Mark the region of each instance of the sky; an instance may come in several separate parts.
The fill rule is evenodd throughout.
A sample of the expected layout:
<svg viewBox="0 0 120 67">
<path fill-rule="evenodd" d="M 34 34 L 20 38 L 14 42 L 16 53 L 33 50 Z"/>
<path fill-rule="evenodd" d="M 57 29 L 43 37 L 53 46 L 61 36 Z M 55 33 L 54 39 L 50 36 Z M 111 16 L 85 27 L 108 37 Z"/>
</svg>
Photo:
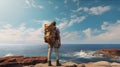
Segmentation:
<svg viewBox="0 0 120 67">
<path fill-rule="evenodd" d="M 17 44 L 26 43 L 41 44 L 45 44 L 44 41 L 44 25 L 45 23 L 49 23 L 55 20 L 57 23 L 57 27 L 60 29 L 61 41 L 64 44 L 120 44 L 120 0 L 0 0 L 0 43 L 6 43 L 10 44 L 14 43 Z"/>
</svg>

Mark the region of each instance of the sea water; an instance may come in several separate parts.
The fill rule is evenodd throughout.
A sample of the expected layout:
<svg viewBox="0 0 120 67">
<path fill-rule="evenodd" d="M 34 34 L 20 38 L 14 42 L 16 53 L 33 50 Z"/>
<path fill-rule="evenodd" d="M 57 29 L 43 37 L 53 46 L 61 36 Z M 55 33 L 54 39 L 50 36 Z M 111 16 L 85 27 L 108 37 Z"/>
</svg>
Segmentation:
<svg viewBox="0 0 120 67">
<path fill-rule="evenodd" d="M 92 54 L 96 53 L 94 52 L 100 49 L 107 48 L 116 48 L 120 49 L 120 44 L 62 44 L 62 45 L 59 51 L 60 56 L 60 60 L 61 62 L 72 61 L 78 63 L 94 62 L 99 61 L 103 61 L 116 62 L 120 62 L 120 60 L 115 60 L 108 58 L 100 56 L 95 56 Z M 48 50 L 47 44 L 0 44 L 0 57 L 11 56 L 20 56 L 18 55 L 27 56 L 47 56 L 47 48 Z M 56 60 L 55 59 L 55 55 L 54 50 L 53 48 L 52 57 L 52 61 Z"/>
</svg>

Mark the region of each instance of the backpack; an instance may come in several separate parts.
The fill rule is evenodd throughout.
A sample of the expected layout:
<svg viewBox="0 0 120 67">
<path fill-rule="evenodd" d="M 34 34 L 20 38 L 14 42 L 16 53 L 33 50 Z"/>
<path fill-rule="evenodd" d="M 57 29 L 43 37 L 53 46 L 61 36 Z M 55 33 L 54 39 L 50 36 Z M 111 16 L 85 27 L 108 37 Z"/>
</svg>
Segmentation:
<svg viewBox="0 0 120 67">
<path fill-rule="evenodd" d="M 44 27 L 44 33 L 45 35 L 44 40 L 46 43 L 53 44 L 55 43 L 56 33 L 56 27 L 52 24 L 45 24 Z"/>
</svg>

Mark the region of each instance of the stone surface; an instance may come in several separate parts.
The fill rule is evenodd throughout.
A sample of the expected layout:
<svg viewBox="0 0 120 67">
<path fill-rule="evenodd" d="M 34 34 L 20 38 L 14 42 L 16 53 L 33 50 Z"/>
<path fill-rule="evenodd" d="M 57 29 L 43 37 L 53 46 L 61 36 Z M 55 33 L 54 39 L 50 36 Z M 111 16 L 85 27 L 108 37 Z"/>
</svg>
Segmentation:
<svg viewBox="0 0 120 67">
<path fill-rule="evenodd" d="M 64 65 L 62 66 L 67 67 L 77 67 L 77 64 L 73 62 L 67 62 L 62 64 Z"/>
<path fill-rule="evenodd" d="M 31 57 L 17 56 L 10 56 L 8 57 L 0 58 L 0 67 L 120 67 L 120 63 L 116 63 L 116 62 L 111 63 L 106 61 L 101 61 L 95 62 L 83 63 L 79 64 L 72 62 L 65 62 L 61 64 L 63 65 L 59 66 L 56 66 L 56 62 L 52 62 L 52 66 L 48 66 L 47 59 L 47 58 L 43 56 L 35 57 Z"/>
<path fill-rule="evenodd" d="M 105 61 L 97 61 L 99 62 L 95 62 L 83 63 L 79 64 L 72 62 L 66 62 L 61 64 L 63 65 L 59 66 L 56 66 L 55 62 L 52 62 L 52 66 L 48 66 L 48 64 L 47 63 L 43 63 L 37 64 L 33 67 L 120 67 L 120 63 L 114 63 L 116 62 L 112 63 Z M 30 66 L 29 65 L 29 67 L 30 67 Z"/>
<path fill-rule="evenodd" d="M 21 67 L 25 65 L 34 65 L 38 63 L 46 63 L 47 61 L 47 57 L 41 56 L 35 57 L 31 57 L 17 56 L 8 56 L 10 57 L 6 57 L 0 58 L 0 67 Z"/>
<path fill-rule="evenodd" d="M 106 57 L 113 58 L 119 58 L 116 56 L 120 56 L 120 49 L 103 49 L 96 51 L 95 54 L 101 54 Z"/>
</svg>

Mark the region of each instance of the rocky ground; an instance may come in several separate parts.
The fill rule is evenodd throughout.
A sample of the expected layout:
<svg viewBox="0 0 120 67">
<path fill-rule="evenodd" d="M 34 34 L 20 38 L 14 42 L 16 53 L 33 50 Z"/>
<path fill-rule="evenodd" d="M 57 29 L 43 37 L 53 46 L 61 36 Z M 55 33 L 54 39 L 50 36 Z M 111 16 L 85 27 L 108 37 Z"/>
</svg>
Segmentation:
<svg viewBox="0 0 120 67">
<path fill-rule="evenodd" d="M 35 65 L 31 66 L 22 66 L 25 67 L 120 67 L 120 63 L 116 63 L 116 62 L 111 63 L 106 61 L 99 61 L 97 62 L 92 62 L 79 64 L 72 62 L 66 62 L 61 64 L 63 65 L 59 66 L 56 66 L 55 62 L 52 62 L 52 66 L 48 66 L 47 63 L 39 63 Z"/>
<path fill-rule="evenodd" d="M 120 49 L 106 48 L 108 49 L 101 49 L 95 52 L 94 55 L 101 55 L 105 57 L 110 58 L 114 60 L 120 60 Z"/>
<path fill-rule="evenodd" d="M 46 63 L 47 61 L 47 57 L 41 56 L 35 57 L 31 57 L 17 56 L 8 56 L 10 57 L 6 57 L 0 58 L 0 67 L 22 67 L 28 65 L 34 65 L 38 63 Z"/>
<path fill-rule="evenodd" d="M 116 62 L 111 63 L 106 61 L 101 61 L 95 62 L 83 63 L 79 64 L 72 62 L 65 62 L 61 64 L 63 65 L 59 66 L 56 66 L 56 63 L 54 62 L 52 62 L 52 66 L 48 66 L 47 61 L 47 57 L 41 56 L 35 57 L 31 57 L 17 56 L 10 56 L 8 57 L 0 58 L 0 67 L 120 67 L 120 63 L 116 63 Z"/>
<path fill-rule="evenodd" d="M 43 56 L 31 57 L 17 56 L 7 56 L 9 57 L 4 57 L 0 58 L 0 67 L 57 67 L 56 66 L 56 63 L 54 62 L 52 62 L 52 66 L 48 66 L 47 61 L 47 57 Z M 58 67 L 120 67 L 120 63 L 112 62 L 112 63 L 105 61 L 97 61 L 99 62 L 95 62 L 83 63 L 79 64 L 72 62 L 65 62 L 61 64 L 63 65 L 59 66 L 57 66 Z M 110 57 L 111 58 L 120 60 L 120 58 L 119 57 L 115 58 L 117 57 L 115 56 L 120 56 L 120 49 L 102 49 L 97 51 L 96 50 L 95 54 L 101 54 L 107 57 Z"/>
</svg>

